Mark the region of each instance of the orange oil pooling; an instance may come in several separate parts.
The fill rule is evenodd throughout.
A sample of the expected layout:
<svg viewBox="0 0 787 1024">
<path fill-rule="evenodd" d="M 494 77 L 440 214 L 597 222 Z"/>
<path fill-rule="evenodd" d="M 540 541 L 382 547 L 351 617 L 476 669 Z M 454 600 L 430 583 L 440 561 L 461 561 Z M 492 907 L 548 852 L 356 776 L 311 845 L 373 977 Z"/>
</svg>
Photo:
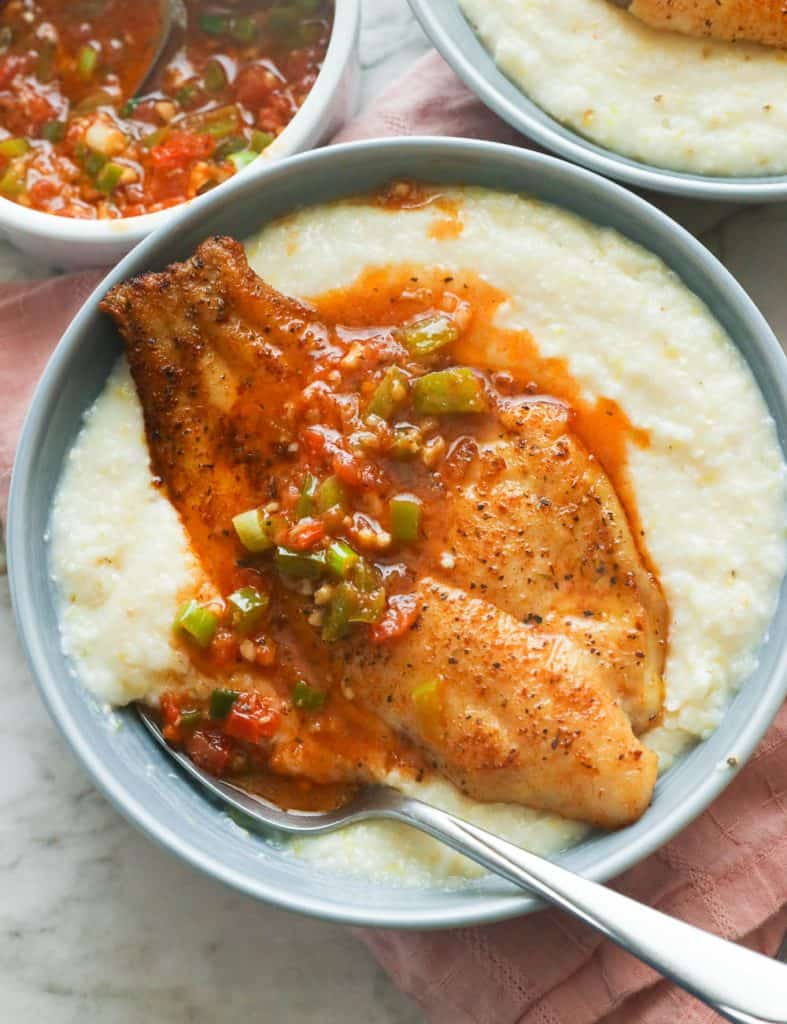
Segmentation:
<svg viewBox="0 0 787 1024">
<path fill-rule="evenodd" d="M 652 572 L 653 566 L 647 552 L 635 494 L 628 472 L 628 452 L 631 445 L 646 449 L 651 442 L 647 431 L 634 425 L 618 403 L 604 396 L 590 400 L 572 374 L 565 358 L 546 357 L 539 351 L 537 341 L 529 331 L 502 328 L 495 323 L 499 309 L 510 297 L 473 272 L 431 267 L 391 266 L 366 270 L 348 287 L 328 292 L 313 300 L 321 320 L 354 328 L 374 328 L 380 325 L 396 326 L 433 309 L 452 310 L 459 302 L 471 311 L 469 323 L 452 349 L 457 363 L 493 372 L 503 371 L 512 375 L 518 387 L 529 392 L 559 399 L 570 407 L 572 430 L 604 467 L 623 505 L 640 551 Z M 451 219 L 459 219 L 456 205 Z"/>
<path fill-rule="evenodd" d="M 428 229 L 428 234 L 430 238 L 442 241 L 455 239 L 461 236 L 464 229 L 464 222 L 458 207 L 449 212 L 448 216 L 439 218 L 433 220 Z"/>
</svg>

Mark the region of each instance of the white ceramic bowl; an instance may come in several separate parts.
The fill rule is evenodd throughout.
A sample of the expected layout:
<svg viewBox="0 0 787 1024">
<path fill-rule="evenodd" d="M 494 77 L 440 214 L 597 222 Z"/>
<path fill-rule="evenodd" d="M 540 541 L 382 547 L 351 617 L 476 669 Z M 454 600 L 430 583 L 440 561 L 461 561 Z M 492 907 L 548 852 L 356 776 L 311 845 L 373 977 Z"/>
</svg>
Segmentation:
<svg viewBox="0 0 787 1024">
<path fill-rule="evenodd" d="M 96 267 L 114 264 L 144 238 L 179 213 L 184 207 L 199 204 L 204 196 L 169 209 L 137 217 L 115 220 L 78 220 L 32 210 L 0 197 L 0 234 L 18 248 L 55 266 L 63 268 Z M 358 44 L 361 0 L 335 0 L 335 17 L 326 57 L 319 75 L 306 100 L 282 134 L 242 173 L 245 179 L 268 166 L 270 162 L 313 148 L 331 137 L 355 109 L 359 84 Z M 231 179 L 214 191 L 223 191 L 235 178 Z"/>
</svg>

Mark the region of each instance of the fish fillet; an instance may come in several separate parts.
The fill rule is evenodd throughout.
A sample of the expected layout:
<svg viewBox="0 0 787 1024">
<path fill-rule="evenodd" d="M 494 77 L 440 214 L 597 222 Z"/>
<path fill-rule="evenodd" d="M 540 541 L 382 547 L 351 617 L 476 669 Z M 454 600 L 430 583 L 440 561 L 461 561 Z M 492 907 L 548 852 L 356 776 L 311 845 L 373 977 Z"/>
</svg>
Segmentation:
<svg viewBox="0 0 787 1024">
<path fill-rule="evenodd" d="M 450 586 L 428 571 L 413 583 L 419 616 L 402 638 L 374 645 L 362 627 L 326 652 L 336 682 L 391 729 L 406 736 L 437 769 L 478 800 L 510 800 L 612 828 L 636 820 L 650 801 L 657 771 L 656 757 L 634 736 L 627 709 L 640 726 L 654 714 L 660 651 L 650 651 L 651 638 L 658 646 L 661 609 L 635 549 L 610 483 L 569 431 L 563 407 L 532 403 L 500 410 L 500 437 L 487 448 L 469 480 L 446 493 L 442 511 L 446 544 L 457 548 L 457 574 Z M 304 304 L 277 294 L 254 275 L 238 242 L 211 238 L 186 262 L 113 288 L 102 304 L 121 330 L 144 413 L 152 464 L 184 522 L 204 566 L 222 590 L 232 578 L 239 552 L 230 526 L 232 516 L 273 496 L 296 456 L 299 434 L 287 412 L 288 380 L 307 386 L 316 358 L 336 344 L 336 332 Z M 526 589 L 527 575 L 552 560 L 553 570 L 575 577 L 562 588 L 542 581 Z M 424 684 L 436 686 L 435 710 L 425 716 L 413 693 Z M 318 731 L 310 737 L 311 756 L 329 773 Z M 493 582 L 488 558 L 499 550 L 507 566 Z M 613 658 L 613 648 L 627 630 L 637 636 Z M 592 567 L 604 560 L 606 584 L 600 589 Z M 502 518 L 498 524 L 476 507 L 486 501 Z M 383 758 L 366 758 L 361 778 Z M 594 624 L 585 628 L 584 611 L 593 611 Z M 567 508 L 574 503 L 582 510 L 574 518 Z M 297 771 L 309 774 L 300 753 Z M 292 747 L 283 761 L 296 763 Z"/>
<path fill-rule="evenodd" d="M 787 3 L 783 0 L 634 0 L 630 4 L 625 1 L 618 6 L 625 6 L 636 17 L 655 28 L 672 30 L 689 36 L 706 37 L 727 41 L 741 40 L 782 48 L 787 47 Z"/>
<path fill-rule="evenodd" d="M 458 483 L 447 482 L 447 501 L 452 516 L 436 515 L 427 524 L 427 532 L 453 559 L 450 581 L 499 606 L 523 623 L 543 623 L 554 631 L 566 632 L 595 659 L 597 677 L 623 706 L 638 734 L 651 726 L 661 711 L 668 609 L 657 583 L 644 567 L 620 502 L 601 466 L 570 431 L 568 407 L 552 400 L 506 401 L 498 416 L 504 429 L 481 443 L 468 472 Z"/>
</svg>

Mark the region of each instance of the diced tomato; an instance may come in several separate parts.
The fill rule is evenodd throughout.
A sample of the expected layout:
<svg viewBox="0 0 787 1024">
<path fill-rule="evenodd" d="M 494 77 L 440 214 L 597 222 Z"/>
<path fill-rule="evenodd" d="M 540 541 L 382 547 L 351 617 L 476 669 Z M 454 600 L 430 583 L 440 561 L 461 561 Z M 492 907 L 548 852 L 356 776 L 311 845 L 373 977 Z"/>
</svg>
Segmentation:
<svg viewBox="0 0 787 1024">
<path fill-rule="evenodd" d="M 165 724 L 169 725 L 177 723 L 180 717 L 180 709 L 175 697 L 172 694 L 166 693 L 161 698 L 160 702 L 163 720 Z"/>
<path fill-rule="evenodd" d="M 212 641 L 208 650 L 208 654 L 211 664 L 215 667 L 225 667 L 238 659 L 238 646 L 237 639 L 230 629 L 223 629 L 218 630 Z"/>
<path fill-rule="evenodd" d="M 214 775 L 221 777 L 225 772 L 229 763 L 233 748 L 231 739 L 212 729 L 197 728 L 187 740 L 185 745 L 186 751 L 197 766 Z"/>
<path fill-rule="evenodd" d="M 306 427 L 301 434 L 301 440 L 305 448 L 313 455 L 322 455 L 325 450 L 327 440 L 324 433 L 317 427 Z"/>
<path fill-rule="evenodd" d="M 0 62 L 0 89 L 5 89 L 9 86 L 16 75 L 24 70 L 28 63 L 28 57 L 19 55 L 9 55 L 4 61 Z"/>
<path fill-rule="evenodd" d="M 179 727 L 180 713 L 180 709 L 176 700 L 172 694 L 164 694 L 161 699 L 160 703 L 163 722 L 162 734 L 169 743 L 176 744 L 180 742 L 182 738 L 182 734 Z"/>
<path fill-rule="evenodd" d="M 161 170 L 172 170 L 185 168 L 193 159 L 203 159 L 211 155 L 215 147 L 215 143 L 210 135 L 178 131 L 172 133 L 162 142 L 151 150 L 151 161 L 154 168 Z"/>
<path fill-rule="evenodd" d="M 370 627 L 369 637 L 373 642 L 382 643 L 401 637 L 410 629 L 418 618 L 419 610 L 416 596 L 412 594 L 393 595 L 388 601 L 386 610 L 381 620 Z"/>
<path fill-rule="evenodd" d="M 286 542 L 287 546 L 299 551 L 304 551 L 313 547 L 322 540 L 325 535 L 325 524 L 320 520 L 308 517 L 300 521 L 288 531 Z"/>
<path fill-rule="evenodd" d="M 280 723 L 280 714 L 269 701 L 254 692 L 241 695 L 235 702 L 224 723 L 224 729 L 227 735 L 252 744 L 258 744 L 275 733 Z"/>
<path fill-rule="evenodd" d="M 179 202 L 187 198 L 190 178 L 190 169 L 192 161 L 202 159 L 210 155 L 216 145 L 210 136 L 184 132 L 173 132 L 166 140 L 151 150 L 151 170 L 150 195 L 160 203 L 165 204 L 169 201 Z"/>
<path fill-rule="evenodd" d="M 332 446 L 332 469 L 342 482 L 352 486 L 368 490 L 375 489 L 380 485 L 383 479 L 382 471 L 375 465 L 354 455 L 339 447 Z"/>
<path fill-rule="evenodd" d="M 32 202 L 36 207 L 57 195 L 58 191 L 58 186 L 51 180 L 43 177 L 36 180 L 30 187 L 28 191 Z"/>
<path fill-rule="evenodd" d="M 235 84 L 235 95 L 237 100 L 245 105 L 253 108 L 260 106 L 267 100 L 276 86 L 277 82 L 276 78 L 268 68 L 260 65 L 252 65 L 241 70 L 237 77 Z"/>
</svg>

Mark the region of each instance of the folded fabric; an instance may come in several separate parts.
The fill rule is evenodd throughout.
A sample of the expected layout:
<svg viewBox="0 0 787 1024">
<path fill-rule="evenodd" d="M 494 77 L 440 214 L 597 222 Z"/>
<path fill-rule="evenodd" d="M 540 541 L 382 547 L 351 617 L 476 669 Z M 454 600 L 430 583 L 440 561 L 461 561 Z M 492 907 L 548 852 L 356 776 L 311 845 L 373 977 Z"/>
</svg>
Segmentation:
<svg viewBox="0 0 787 1024">
<path fill-rule="evenodd" d="M 358 930 L 359 935 L 402 989 L 414 997 L 437 1024 L 707 1024 L 720 1018 L 585 926 L 557 911 L 546 911 L 498 925 L 434 933 Z M 665 847 L 620 878 L 614 887 L 650 905 L 773 956 L 787 928 L 787 705 L 752 759 L 713 807 Z M 5 400 L 0 411 L 0 510 L 4 510 L 11 463 L 19 429 L 37 377 L 58 338 L 101 275 L 88 273 L 0 288 L 0 388 Z M 465 89 L 437 54 L 430 54 L 340 134 L 337 141 L 392 135 L 453 135 L 527 144 Z M 683 207 L 705 225 L 714 215 L 712 207 Z"/>
<path fill-rule="evenodd" d="M 97 270 L 39 281 L 0 285 L 0 394 L 4 397 L 0 409 L 0 519 L 4 518 L 14 454 L 19 432 L 36 383 L 57 341 L 75 314 L 103 275 Z"/>
</svg>

